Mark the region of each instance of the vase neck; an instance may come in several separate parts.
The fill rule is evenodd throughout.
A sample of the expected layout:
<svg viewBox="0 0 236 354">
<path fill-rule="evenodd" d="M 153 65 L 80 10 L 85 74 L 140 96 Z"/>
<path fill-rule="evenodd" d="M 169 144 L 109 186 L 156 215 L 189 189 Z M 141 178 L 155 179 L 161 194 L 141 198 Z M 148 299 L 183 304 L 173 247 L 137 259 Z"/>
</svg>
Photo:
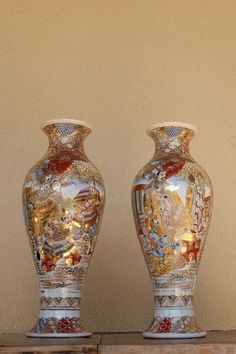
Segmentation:
<svg viewBox="0 0 236 354">
<path fill-rule="evenodd" d="M 154 128 L 148 132 L 153 139 L 155 143 L 155 149 L 154 158 L 163 159 L 170 158 L 171 156 L 183 159 L 193 160 L 189 151 L 189 143 L 192 138 L 195 134 L 194 131 L 189 128 L 184 127 L 180 126 L 173 126 L 169 125 L 171 126 L 166 126 Z"/>
<path fill-rule="evenodd" d="M 82 125 L 73 123 L 62 122 L 60 123 L 54 123 L 44 126 L 43 130 L 48 137 L 49 141 L 49 147 L 46 155 L 57 157 L 55 156 L 65 156 L 82 159 L 87 161 L 88 159 L 84 151 L 84 141 L 87 136 L 91 131 L 90 128 Z"/>
</svg>

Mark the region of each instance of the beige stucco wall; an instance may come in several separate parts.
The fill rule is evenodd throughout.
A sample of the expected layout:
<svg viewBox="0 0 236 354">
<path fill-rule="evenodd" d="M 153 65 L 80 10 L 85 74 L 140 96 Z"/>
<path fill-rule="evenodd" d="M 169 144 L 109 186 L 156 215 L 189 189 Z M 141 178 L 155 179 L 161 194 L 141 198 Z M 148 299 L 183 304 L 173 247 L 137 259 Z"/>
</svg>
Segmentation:
<svg viewBox="0 0 236 354">
<path fill-rule="evenodd" d="M 151 320 L 153 304 L 150 281 L 134 228 L 130 204 L 130 189 L 133 178 L 140 167 L 152 156 L 153 143 L 145 133 L 145 126 L 163 120 L 182 120 L 196 125 L 201 131 L 191 144 L 192 155 L 208 172 L 214 185 L 215 199 L 212 223 L 201 265 L 196 290 L 196 306 L 199 322 L 207 329 L 236 329 L 236 265 L 235 256 L 236 242 L 235 207 L 236 185 L 235 181 L 236 121 L 236 2 L 231 0 L 0 0 L 0 207 L 1 224 L 0 243 L 0 332 L 16 332 L 28 330 L 36 320 L 38 308 L 38 286 L 30 250 L 24 227 L 21 206 L 21 190 L 24 177 L 28 169 L 40 158 L 47 148 L 47 140 L 39 128 L 39 123 L 47 117 L 68 116 L 79 117 L 89 121 L 94 127 L 93 134 L 87 139 L 86 152 L 103 174 L 106 183 L 107 199 L 101 232 L 88 273 L 82 304 L 82 316 L 85 324 L 95 331 L 136 331 L 145 329 Z"/>
</svg>

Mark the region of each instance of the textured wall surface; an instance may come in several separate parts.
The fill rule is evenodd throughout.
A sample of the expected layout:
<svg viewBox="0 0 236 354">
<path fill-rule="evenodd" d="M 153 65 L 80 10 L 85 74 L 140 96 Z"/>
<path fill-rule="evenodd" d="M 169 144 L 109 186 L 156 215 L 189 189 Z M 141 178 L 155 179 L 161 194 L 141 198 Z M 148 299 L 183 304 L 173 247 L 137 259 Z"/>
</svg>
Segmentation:
<svg viewBox="0 0 236 354">
<path fill-rule="evenodd" d="M 151 320 L 153 303 L 149 277 L 135 232 L 130 203 L 130 190 L 133 178 L 139 169 L 152 156 L 154 145 L 145 132 L 146 125 L 165 120 L 182 120 L 196 125 L 201 131 L 193 140 L 191 146 L 192 155 L 206 169 L 212 180 L 215 194 L 214 210 L 211 227 L 200 267 L 195 300 L 199 322 L 207 329 L 236 329 L 236 271 L 235 252 L 236 246 L 235 207 L 236 185 L 235 181 L 236 167 L 235 161 L 236 147 L 236 2 L 231 0 L 120 0 L 0 0 L 0 185 L 0 212 L 1 222 L 0 245 L 0 332 L 20 332 L 29 329 L 36 321 L 39 300 L 37 279 L 23 221 L 21 205 L 21 189 L 26 172 L 40 158 L 47 148 L 47 139 L 39 128 L 40 122 L 50 117 L 79 117 L 93 124 L 94 131 L 87 139 L 86 150 L 89 157 L 102 172 L 106 184 L 107 198 L 102 228 L 89 270 L 82 300 L 82 315 L 85 325 L 95 331 L 136 331 L 145 329 Z"/>
</svg>

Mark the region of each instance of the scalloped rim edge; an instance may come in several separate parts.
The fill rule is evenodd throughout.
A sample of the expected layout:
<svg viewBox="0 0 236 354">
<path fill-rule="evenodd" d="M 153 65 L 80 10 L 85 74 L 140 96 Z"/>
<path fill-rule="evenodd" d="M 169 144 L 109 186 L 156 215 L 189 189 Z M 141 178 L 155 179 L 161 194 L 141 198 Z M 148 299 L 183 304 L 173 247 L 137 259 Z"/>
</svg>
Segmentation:
<svg viewBox="0 0 236 354">
<path fill-rule="evenodd" d="M 208 334 L 207 333 L 206 331 L 196 332 L 175 333 L 167 333 L 169 332 L 163 333 L 156 333 L 145 331 L 147 332 L 143 332 L 143 337 L 146 338 L 160 338 L 164 339 L 171 338 L 197 338 L 204 337 Z"/>
<path fill-rule="evenodd" d="M 41 124 L 41 129 L 43 129 L 47 126 L 51 124 L 64 123 L 70 123 L 80 125 L 89 128 L 91 132 L 92 130 L 92 126 L 88 123 L 84 121 L 76 119 L 62 118 L 57 118 L 53 119 L 47 120 L 42 123 Z"/>
<path fill-rule="evenodd" d="M 191 124 L 182 122 L 174 121 L 165 121 L 167 122 L 162 122 L 153 124 L 148 127 L 147 126 L 146 132 L 149 136 L 153 130 L 157 128 L 172 126 L 175 127 L 180 127 L 187 128 L 191 130 L 196 134 L 199 132 L 198 128 L 195 126 Z"/>
<path fill-rule="evenodd" d="M 41 338 L 39 337 L 48 338 L 63 338 L 82 337 L 87 338 L 85 337 L 90 337 L 92 334 L 92 332 L 88 332 L 84 331 L 85 332 L 71 333 L 43 333 L 43 334 L 32 332 L 28 332 L 24 334 L 28 337 L 36 337 Z"/>
</svg>

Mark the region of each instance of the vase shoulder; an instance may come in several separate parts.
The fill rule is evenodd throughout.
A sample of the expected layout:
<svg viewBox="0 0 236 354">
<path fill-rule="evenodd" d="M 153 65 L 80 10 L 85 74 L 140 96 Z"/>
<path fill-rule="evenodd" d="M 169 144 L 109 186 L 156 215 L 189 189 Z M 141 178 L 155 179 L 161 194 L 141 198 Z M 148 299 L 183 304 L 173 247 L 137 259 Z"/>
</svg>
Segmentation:
<svg viewBox="0 0 236 354">
<path fill-rule="evenodd" d="M 208 175 L 204 169 L 192 158 L 172 157 L 163 157 L 159 158 L 153 158 L 141 168 L 134 179 L 134 184 L 138 180 L 142 178 L 146 179 L 151 181 L 155 179 L 160 182 L 168 179 L 173 176 L 183 177 L 184 176 L 190 176 L 190 183 L 193 178 L 192 176 L 200 175 L 205 179 L 207 183 L 211 184 L 210 179 Z"/>
<path fill-rule="evenodd" d="M 96 181 L 102 185 L 104 185 L 103 177 L 99 171 L 92 162 L 88 159 L 81 159 L 80 157 L 49 155 L 44 155 L 41 159 L 32 166 L 28 172 L 25 178 L 25 184 L 27 183 L 32 186 L 36 183 L 38 184 L 38 188 L 42 183 L 48 183 L 50 179 L 58 180 L 61 183 L 63 183 L 63 178 L 72 179 L 77 179 L 83 183 L 88 183 L 92 181 Z"/>
</svg>

